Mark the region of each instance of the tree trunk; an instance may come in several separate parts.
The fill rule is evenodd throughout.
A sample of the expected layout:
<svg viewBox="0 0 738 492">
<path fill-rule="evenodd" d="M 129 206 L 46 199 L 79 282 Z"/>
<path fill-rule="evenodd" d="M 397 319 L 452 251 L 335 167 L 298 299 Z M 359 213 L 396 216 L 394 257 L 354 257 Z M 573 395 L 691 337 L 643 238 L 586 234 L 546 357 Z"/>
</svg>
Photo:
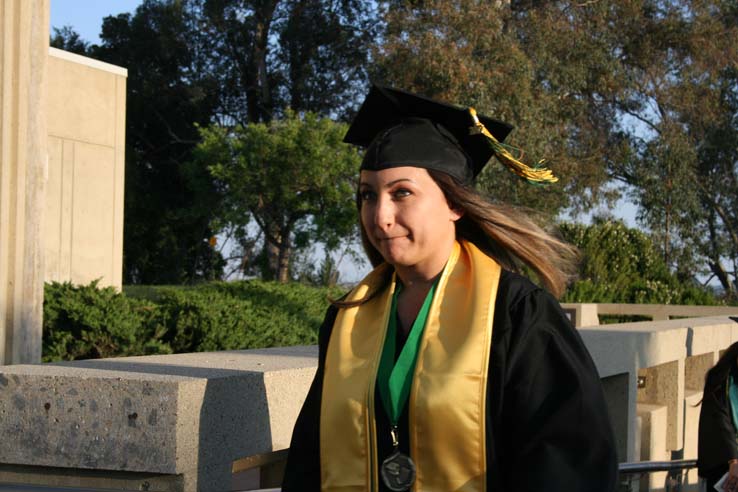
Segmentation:
<svg viewBox="0 0 738 492">
<path fill-rule="evenodd" d="M 735 294 L 735 287 L 732 282 L 722 265 L 719 261 L 710 261 L 709 264 L 711 270 L 716 276 L 720 282 L 728 297 L 733 297 Z"/>
<path fill-rule="evenodd" d="M 287 283 L 290 279 L 289 272 L 290 274 L 290 264 L 292 251 L 291 236 L 291 232 L 292 222 L 289 222 L 288 225 L 281 229 L 280 233 L 281 239 L 279 246 L 278 259 L 277 274 L 276 278 L 281 283 Z"/>
<path fill-rule="evenodd" d="M 292 248 L 289 244 L 285 245 L 283 244 L 279 249 L 278 265 L 277 276 L 277 280 L 281 283 L 288 283 L 290 279 L 289 272 L 290 262 L 291 258 Z"/>
<path fill-rule="evenodd" d="M 251 52 L 247 64 L 245 78 L 245 89 L 249 122 L 261 122 L 271 120 L 271 87 L 269 87 L 267 68 L 267 60 L 269 37 L 275 10 L 279 0 L 271 0 L 264 3 L 262 7 L 256 10 L 255 15 L 258 20 L 256 25 Z"/>
</svg>

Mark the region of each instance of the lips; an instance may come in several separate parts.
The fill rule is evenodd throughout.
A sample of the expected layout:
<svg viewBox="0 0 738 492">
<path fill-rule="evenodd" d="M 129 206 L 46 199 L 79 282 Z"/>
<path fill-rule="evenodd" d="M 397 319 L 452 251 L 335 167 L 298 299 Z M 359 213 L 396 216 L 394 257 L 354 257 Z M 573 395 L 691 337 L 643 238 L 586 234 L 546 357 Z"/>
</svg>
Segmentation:
<svg viewBox="0 0 738 492">
<path fill-rule="evenodd" d="M 397 239 L 407 238 L 409 236 L 405 235 L 400 235 L 396 236 L 386 237 L 383 236 L 379 237 L 375 236 L 376 241 L 389 241 Z"/>
</svg>

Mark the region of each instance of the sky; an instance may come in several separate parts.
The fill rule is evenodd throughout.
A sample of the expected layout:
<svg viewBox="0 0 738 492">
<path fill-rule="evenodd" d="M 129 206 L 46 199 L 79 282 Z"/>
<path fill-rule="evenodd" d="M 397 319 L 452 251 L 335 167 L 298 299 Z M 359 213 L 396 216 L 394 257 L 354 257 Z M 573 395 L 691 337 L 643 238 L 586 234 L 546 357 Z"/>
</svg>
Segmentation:
<svg viewBox="0 0 738 492">
<path fill-rule="evenodd" d="M 60 28 L 71 25 L 82 39 L 93 44 L 100 44 L 99 36 L 103 18 L 121 13 L 134 12 L 137 6 L 142 3 L 142 0 L 50 0 L 50 26 Z"/>
</svg>

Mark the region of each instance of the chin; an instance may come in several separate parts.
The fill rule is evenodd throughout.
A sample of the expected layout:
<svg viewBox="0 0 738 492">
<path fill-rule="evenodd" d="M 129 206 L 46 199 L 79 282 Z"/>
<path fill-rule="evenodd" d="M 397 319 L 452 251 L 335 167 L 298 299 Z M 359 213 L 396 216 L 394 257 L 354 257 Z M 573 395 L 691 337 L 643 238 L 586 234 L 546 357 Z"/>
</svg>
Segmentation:
<svg viewBox="0 0 738 492">
<path fill-rule="evenodd" d="M 399 254 L 383 254 L 383 257 L 386 262 L 394 267 L 406 267 L 414 265 L 416 263 L 409 255 Z"/>
<path fill-rule="evenodd" d="M 391 265 L 396 266 L 396 265 L 403 266 L 408 264 L 408 261 L 412 255 L 412 251 L 408 251 L 410 245 L 404 244 L 400 244 L 397 242 L 393 241 L 393 244 L 384 243 L 374 244 L 375 249 L 380 253 L 384 260 L 386 262 Z"/>
<path fill-rule="evenodd" d="M 399 265 L 403 266 L 408 264 L 410 259 L 412 256 L 411 252 L 407 251 L 407 247 L 400 247 L 397 246 L 393 247 L 379 249 L 380 253 L 386 262 L 392 265 Z"/>
</svg>

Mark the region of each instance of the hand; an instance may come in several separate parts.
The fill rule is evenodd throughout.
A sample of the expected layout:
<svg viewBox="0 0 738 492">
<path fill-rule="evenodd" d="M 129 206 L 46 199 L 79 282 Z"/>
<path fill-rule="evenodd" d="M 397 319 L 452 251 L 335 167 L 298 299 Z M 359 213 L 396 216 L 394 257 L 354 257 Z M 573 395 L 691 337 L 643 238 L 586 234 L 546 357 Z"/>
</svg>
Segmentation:
<svg viewBox="0 0 738 492">
<path fill-rule="evenodd" d="M 724 490 L 727 492 L 738 492 L 738 459 L 734 459 L 729 462 L 728 476 L 723 485 Z"/>
</svg>

